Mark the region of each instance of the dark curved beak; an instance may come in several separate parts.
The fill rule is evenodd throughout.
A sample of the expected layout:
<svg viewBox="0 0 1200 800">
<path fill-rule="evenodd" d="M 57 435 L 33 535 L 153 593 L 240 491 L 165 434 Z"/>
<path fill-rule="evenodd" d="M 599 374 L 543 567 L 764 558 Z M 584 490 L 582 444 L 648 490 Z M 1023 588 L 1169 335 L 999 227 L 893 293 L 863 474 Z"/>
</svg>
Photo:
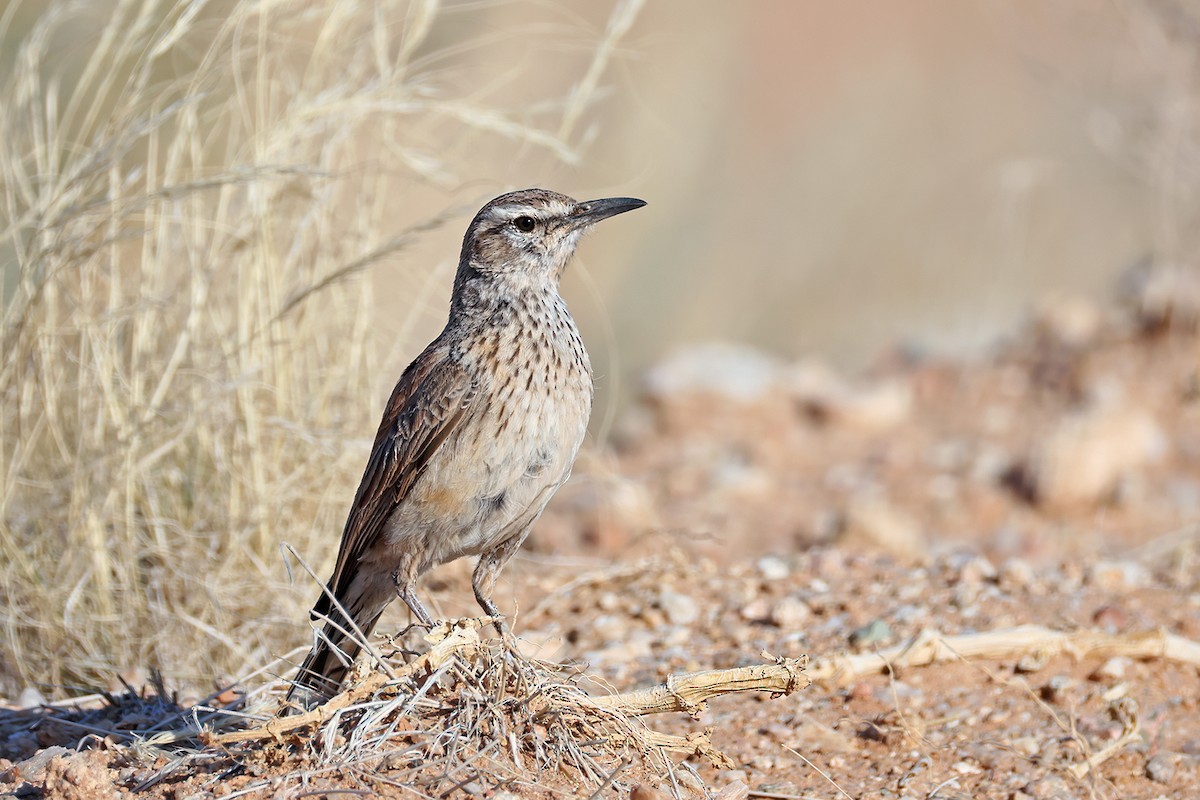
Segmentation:
<svg viewBox="0 0 1200 800">
<path fill-rule="evenodd" d="M 646 205 L 645 201 L 636 198 L 621 197 L 617 198 L 609 198 L 586 201 L 577 204 L 571 215 L 576 226 L 589 226 L 609 217 L 637 209 Z"/>
</svg>

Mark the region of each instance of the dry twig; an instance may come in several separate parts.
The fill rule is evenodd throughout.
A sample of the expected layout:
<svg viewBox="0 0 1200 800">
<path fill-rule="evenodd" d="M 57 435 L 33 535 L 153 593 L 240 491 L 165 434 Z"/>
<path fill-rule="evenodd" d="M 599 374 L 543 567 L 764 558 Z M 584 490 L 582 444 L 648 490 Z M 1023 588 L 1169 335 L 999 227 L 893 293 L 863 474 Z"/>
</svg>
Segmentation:
<svg viewBox="0 0 1200 800">
<path fill-rule="evenodd" d="M 597 705 L 614 710 L 626 716 L 637 716 L 656 713 L 685 712 L 695 716 L 703 711 L 707 700 L 726 694 L 751 691 L 786 695 L 810 685 L 811 680 L 803 674 L 808 659 L 791 659 L 779 658 L 772 664 L 697 672 L 676 676 L 668 676 L 664 683 L 652 688 L 593 699 Z"/>
<path fill-rule="evenodd" d="M 873 653 L 841 655 L 815 661 L 806 673 L 815 681 L 846 683 L 861 675 L 878 673 L 885 670 L 970 659 L 1011 659 L 1032 653 L 1047 657 L 1065 652 L 1077 659 L 1122 656 L 1141 659 L 1160 658 L 1200 666 L 1200 643 L 1161 630 L 1115 635 L 1092 631 L 1062 632 L 1035 625 L 1026 625 L 1002 630 L 956 636 L 946 636 L 930 630 L 924 630 L 907 643 Z"/>
</svg>

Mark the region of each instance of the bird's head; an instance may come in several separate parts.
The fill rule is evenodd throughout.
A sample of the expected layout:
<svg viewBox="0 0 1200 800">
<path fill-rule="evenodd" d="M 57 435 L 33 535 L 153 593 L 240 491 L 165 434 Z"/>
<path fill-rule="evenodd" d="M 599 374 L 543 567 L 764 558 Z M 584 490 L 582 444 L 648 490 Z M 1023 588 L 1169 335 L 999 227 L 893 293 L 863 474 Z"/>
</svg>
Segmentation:
<svg viewBox="0 0 1200 800">
<path fill-rule="evenodd" d="M 460 269 L 488 276 L 506 276 L 518 281 L 540 283 L 547 281 L 557 282 L 573 253 L 580 237 L 594 224 L 609 217 L 644 206 L 646 202 L 633 198 L 609 198 L 581 202 L 552 191 L 541 189 L 526 189 L 501 195 L 484 205 L 470 224 L 464 238 Z"/>
</svg>

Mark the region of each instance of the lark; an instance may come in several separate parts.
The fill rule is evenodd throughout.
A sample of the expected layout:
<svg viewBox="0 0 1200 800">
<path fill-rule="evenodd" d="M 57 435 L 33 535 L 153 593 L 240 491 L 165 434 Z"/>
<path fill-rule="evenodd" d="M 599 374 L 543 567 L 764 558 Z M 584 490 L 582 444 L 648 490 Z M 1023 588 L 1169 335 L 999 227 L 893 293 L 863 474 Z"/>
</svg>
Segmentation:
<svg viewBox="0 0 1200 800">
<path fill-rule="evenodd" d="M 581 335 L 559 291 L 560 279 L 582 235 L 599 221 L 646 205 L 643 200 L 620 197 L 580 202 L 551 190 L 530 189 L 503 194 L 484 205 L 471 222 L 464 237 L 445 328 L 403 372 L 387 403 L 365 471 L 348 515 L 333 573 L 310 615 L 325 624 L 288 693 L 288 703 L 309 708 L 335 695 L 361 645 L 393 598 L 399 596 L 423 625 L 434 621 L 416 594 L 417 580 L 430 569 L 466 556 L 479 556 L 472 580 L 475 597 L 487 616 L 503 618 L 492 597 L 498 574 L 522 544 L 553 494 L 567 480 L 587 426 L 593 398 L 592 369 Z"/>
</svg>

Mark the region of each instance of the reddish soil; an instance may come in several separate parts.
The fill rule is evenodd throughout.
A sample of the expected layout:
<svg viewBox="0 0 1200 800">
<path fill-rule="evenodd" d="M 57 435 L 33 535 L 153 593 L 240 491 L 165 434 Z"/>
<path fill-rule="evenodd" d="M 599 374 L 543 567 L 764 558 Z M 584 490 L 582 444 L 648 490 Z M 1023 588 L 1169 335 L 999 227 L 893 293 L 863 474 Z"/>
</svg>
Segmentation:
<svg viewBox="0 0 1200 800">
<path fill-rule="evenodd" d="M 501 607 L 519 607 L 515 631 L 539 657 L 585 664 L 587 675 L 620 691 L 661 682 L 668 674 L 763 663 L 763 654 L 820 660 L 902 644 L 927 629 L 944 635 L 985 634 L 1026 624 L 1134 638 L 1158 630 L 1200 643 L 1200 338 L 1190 321 L 1131 311 L 1107 313 L 1066 302 L 1050 309 L 986 358 L 958 361 L 895 352 L 862 376 L 850 380 L 812 363 L 787 363 L 732 349 L 698 348 L 664 363 L 648 376 L 644 398 L 618 422 L 610 454 L 585 457 L 505 579 Z M 731 771 L 677 755 L 676 786 L 631 767 L 603 795 L 698 794 L 700 782 L 736 797 L 739 782 L 758 797 L 1191 798 L 1200 793 L 1200 673 L 1195 650 L 1155 658 L 1049 655 L 1032 649 L 1000 659 L 943 662 L 824 681 L 784 697 L 737 695 L 714 699 L 697 720 L 681 713 L 646 720 L 656 730 L 685 735 L 712 728 L 712 743 L 735 763 Z M 135 703 L 92 713 L 13 709 L 0 716 L 0 791 L 68 798 L 128 796 L 171 763 L 101 735 L 80 742 L 90 730 L 142 730 L 168 714 L 163 706 Z M 141 795 L 165 798 L 220 797 L 296 767 L 262 755 L 250 770 L 226 777 L 231 762 L 216 753 L 154 782 Z M 472 613 L 465 565 L 441 571 L 427 586 L 445 613 Z M 343 788 L 386 796 L 415 796 L 378 779 L 340 775 L 307 790 Z M 531 797 L 571 794 L 570 782 L 549 776 L 504 789 Z M 299 796 L 301 790 L 281 777 L 250 796 Z M 451 792 L 496 796 L 499 790 L 482 775 Z"/>
</svg>

